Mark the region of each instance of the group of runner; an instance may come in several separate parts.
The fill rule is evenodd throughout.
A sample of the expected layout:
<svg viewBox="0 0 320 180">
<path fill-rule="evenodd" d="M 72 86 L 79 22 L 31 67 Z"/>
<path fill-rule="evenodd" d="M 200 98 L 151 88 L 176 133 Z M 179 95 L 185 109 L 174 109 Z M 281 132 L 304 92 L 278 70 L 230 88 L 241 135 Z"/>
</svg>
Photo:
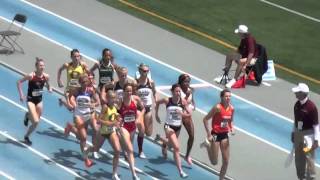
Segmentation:
<svg viewBox="0 0 320 180">
<path fill-rule="evenodd" d="M 99 158 L 99 150 L 107 138 L 114 151 L 112 179 L 120 179 L 117 173 L 120 155 L 122 149 L 125 158 L 129 163 L 133 179 L 139 179 L 135 170 L 133 150 L 134 137 L 137 129 L 137 141 L 139 158 L 146 158 L 143 149 L 144 136 L 153 136 L 153 125 L 152 108 L 154 103 L 156 120 L 161 123 L 159 115 L 159 106 L 163 103 L 166 107 L 166 113 L 164 125 L 165 137 L 156 136 L 155 140 L 161 140 L 163 157 L 167 158 L 167 149 L 172 147 L 175 162 L 181 178 L 189 177 L 181 168 L 179 136 L 182 125 L 186 128 L 188 134 L 187 151 L 185 157 L 186 162 L 191 166 L 192 162 L 190 155 L 194 140 L 194 127 L 192 117 L 192 111 L 196 109 L 193 94 L 193 90 L 190 86 L 191 77 L 187 74 L 181 74 L 171 88 L 172 97 L 159 99 L 156 92 L 155 83 L 151 78 L 149 66 L 143 63 L 138 66 L 138 76 L 133 80 L 128 78 L 128 69 L 116 64 L 111 51 L 103 48 L 101 60 L 95 63 L 91 69 L 82 61 L 80 51 L 74 48 L 71 52 L 71 62 L 63 64 L 59 69 L 57 75 L 57 82 L 59 87 L 65 87 L 60 76 L 65 69 L 67 73 L 67 82 L 64 93 L 64 98 L 59 98 L 59 105 L 64 106 L 73 113 L 73 122 L 67 122 L 64 133 L 67 137 L 71 131 L 80 142 L 80 148 L 87 168 L 94 164 L 89 158 L 91 151 L 94 158 Z M 222 90 L 221 95 L 221 103 L 214 106 L 203 120 L 208 136 L 206 145 L 212 165 L 217 163 L 218 149 L 221 148 L 223 160 L 220 176 L 220 180 L 224 178 L 228 164 L 229 154 L 229 147 L 228 132 L 233 131 L 232 121 L 233 117 L 233 108 L 230 102 L 230 90 Z M 48 91 L 52 91 L 49 82 L 49 75 L 44 72 L 44 60 L 37 58 L 35 71 L 19 80 L 17 84 L 21 101 L 25 100 L 22 89 L 22 82 L 29 80 L 27 101 L 28 111 L 25 116 L 24 125 L 28 126 L 29 119 L 31 123 L 24 138 L 26 144 L 31 145 L 30 135 L 38 125 L 42 111 L 42 94 L 44 85 L 47 85 Z M 87 137 L 89 124 L 93 130 L 92 139 L 92 146 L 87 145 Z M 98 69 L 98 85 L 96 86 L 94 75 Z M 210 131 L 207 122 L 212 117 L 212 130 Z M 116 73 L 118 78 L 114 79 Z"/>
</svg>

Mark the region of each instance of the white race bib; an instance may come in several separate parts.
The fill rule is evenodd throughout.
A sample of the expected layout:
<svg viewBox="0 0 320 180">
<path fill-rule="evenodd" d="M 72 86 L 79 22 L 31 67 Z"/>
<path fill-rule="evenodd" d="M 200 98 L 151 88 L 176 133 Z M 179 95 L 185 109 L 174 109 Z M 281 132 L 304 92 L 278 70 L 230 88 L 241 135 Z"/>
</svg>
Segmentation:
<svg viewBox="0 0 320 180">
<path fill-rule="evenodd" d="M 84 121 L 87 121 L 91 119 L 91 113 L 85 113 L 87 114 L 83 114 L 82 117 Z"/>
<path fill-rule="evenodd" d="M 223 128 L 227 128 L 228 124 L 228 121 L 229 120 L 225 119 L 221 122 L 220 127 Z"/>
<path fill-rule="evenodd" d="M 80 87 L 79 80 L 77 79 L 70 79 L 69 84 L 67 85 L 74 87 Z"/>
<path fill-rule="evenodd" d="M 136 120 L 136 119 L 134 115 L 128 115 L 124 117 L 124 122 L 132 122 Z"/>
<path fill-rule="evenodd" d="M 100 79 L 100 83 L 105 84 L 110 83 L 111 82 L 111 78 L 109 77 L 101 77 Z"/>
<path fill-rule="evenodd" d="M 33 98 L 34 97 L 41 96 L 43 92 L 42 90 L 33 90 L 32 93 Z"/>
</svg>

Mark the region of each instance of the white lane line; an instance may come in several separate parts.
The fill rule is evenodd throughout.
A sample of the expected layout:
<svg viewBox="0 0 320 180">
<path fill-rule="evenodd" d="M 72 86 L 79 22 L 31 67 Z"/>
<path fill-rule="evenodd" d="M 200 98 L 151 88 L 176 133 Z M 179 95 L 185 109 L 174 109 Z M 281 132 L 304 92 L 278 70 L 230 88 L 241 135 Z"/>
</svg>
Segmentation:
<svg viewBox="0 0 320 180">
<path fill-rule="evenodd" d="M 201 88 L 210 87 L 210 85 L 208 84 L 201 83 L 197 84 L 190 84 L 190 87 L 195 88 Z M 156 86 L 156 89 L 159 90 L 170 90 L 172 86 L 168 86 L 164 85 L 165 86 Z"/>
<path fill-rule="evenodd" d="M 128 49 L 149 59 L 167 67 L 181 73 L 186 73 L 186 72 L 179 69 L 161 61 L 155 58 L 141 52 L 125 45 L 118 42 L 105 36 L 87 28 L 72 21 L 40 7 L 31 3 L 30 3 L 23 0 L 21 1 L 24 2 L 32 6 L 48 13 L 62 19 L 67 21 L 68 22 L 95 34 L 103 38 L 121 46 Z M 270 110 L 264 107 L 246 99 L 239 96 L 235 94 L 231 94 L 234 95 L 232 96 L 244 102 L 256 107 L 273 115 L 289 122 L 293 123 L 293 120 L 273 111 Z M 26 30 L 43 38 L 57 45 L 65 48 L 69 50 L 73 49 L 60 43 L 43 35 L 28 28 L 25 28 Z M 205 84 L 207 84 L 211 87 L 220 91 L 223 89 L 199 78 L 189 73 L 186 74 L 189 74 L 191 78 L 195 79 Z M 242 130 L 243 132 L 252 137 L 258 140 L 262 139 L 244 130 Z M 98 62 L 96 60 L 84 54 L 81 54 L 89 60 L 94 62 Z M 11 20 L 5 18 L 0 16 L 0 18 L 8 22 L 11 22 Z M 196 110 L 202 113 L 202 114 L 206 114 L 205 111 L 196 108 Z M 271 145 L 272 143 L 265 140 L 261 141 L 264 142 L 268 142 L 267 144 Z M 159 91 L 160 93 L 165 95 L 170 96 L 164 92 Z M 273 144 L 274 145 L 271 146 L 276 147 L 278 146 Z M 278 149 L 282 151 L 280 148 L 276 148 Z"/>
<path fill-rule="evenodd" d="M 195 159 L 192 160 L 195 161 L 199 165 L 206 168 L 208 170 L 214 172 L 214 174 L 218 175 L 219 173 L 218 171 L 199 161 Z M 21 75 L 25 75 L 25 73 L 19 70 L 12 66 L 1 61 L 0 60 L 0 64 L 2 64 L 8 68 L 12 70 L 21 74 Z M 100 151 L 109 157 L 113 158 L 111 157 L 114 157 L 111 155 L 106 151 L 102 149 L 100 149 Z M 64 131 L 64 129 L 59 126 L 55 126 L 54 124 L 52 125 L 56 127 L 55 128 L 59 130 Z M 62 93 L 60 90 L 53 88 L 59 93 L 57 94 L 63 95 L 63 91 Z M 165 93 L 164 93 L 161 91 L 159 91 L 159 93 L 165 96 L 166 96 L 170 97 Z M 127 165 L 129 164 L 127 162 L 120 159 L 120 161 Z M 232 180 L 232 178 L 227 176 L 226 178 L 229 180 Z M 76 136 L 72 133 L 70 133 L 72 136 L 76 138 Z M 181 152 L 179 153 L 183 156 L 185 156 L 186 155 Z M 20 106 L 20 108 L 24 108 L 25 111 L 27 109 L 22 106 Z M 86 142 L 91 145 L 92 145 L 92 143 L 88 141 Z M 46 120 L 46 118 L 42 118 L 42 117 L 40 118 Z M 150 137 L 151 140 L 154 140 L 152 139 L 154 138 Z M 128 77 L 133 79 L 132 77 L 128 76 Z M 50 123 L 50 122 L 51 121 L 47 122 Z M 1 94 L 0 97 L 1 99 Z M 138 170 L 140 173 L 139 169 Z M 98 111 L 99 113 L 99 110 Z"/>
<path fill-rule="evenodd" d="M 0 95 L 0 98 L 16 106 L 25 111 L 27 111 L 29 110 L 25 107 L 4 96 L 2 95 Z M 64 128 L 53 122 L 46 118 L 42 116 L 41 115 L 41 119 L 44 121 L 62 132 L 64 132 Z M 159 180 L 158 179 L 146 173 L 140 169 L 135 167 L 135 170 L 140 173 L 142 173 L 151 178 L 155 180 Z M 107 157 L 113 158 L 113 155 L 112 155 L 105 150 L 103 149 L 100 150 L 100 151 L 105 154 L 109 156 Z M 125 161 L 121 159 L 120 158 L 120 162 L 121 162 L 127 166 L 129 167 L 129 164 Z M 92 147 L 92 143 L 88 141 L 87 140 L 87 144 L 91 145 Z M 77 137 L 72 133 L 70 134 L 74 137 Z M 30 147 L 28 146 L 24 145 L 27 147 Z"/>
<path fill-rule="evenodd" d="M 116 41 L 99 33 L 85 27 L 70 20 L 63 17 L 43 8 L 31 3 L 24 0 L 20 0 L 32 6 L 50 14 L 66 21 L 79 27 L 99 36 L 116 44 L 123 47 L 128 49 L 149 59 L 167 67 L 181 73 L 185 73 L 189 74 L 192 78 L 197 80 L 203 83 L 203 84 L 207 84 L 211 87 L 220 91 L 223 89 L 221 88 L 201 79 L 191 74 L 181 70 L 173 66 L 163 62 L 153 57 L 134 49 Z M 270 110 L 262 106 L 243 98 L 235 94 L 232 96 L 243 101 L 247 103 L 263 110 L 267 112 L 290 122 L 293 123 L 293 120 L 290 119 L 284 116 Z M 25 28 L 26 30 L 39 36 L 57 45 L 65 48 L 69 50 L 73 49 L 69 47 L 58 42 L 43 35 L 28 28 Z M 81 54 L 89 60 L 93 62 L 97 62 L 98 61 L 84 54 Z M 1 16 L 0 17 L 0 18 L 8 22 L 12 21 Z"/>
<path fill-rule="evenodd" d="M 58 163 L 46 155 L 27 145 L 21 142 L 12 136 L 7 133 L 0 131 L 0 134 L 5 137 L 23 146 L 34 153 L 35 154 L 46 160 L 51 162 L 57 166 L 68 172 L 73 175 L 81 179 L 85 179 L 85 178 L 81 176 L 72 170 L 67 167 L 64 166 Z"/>
<path fill-rule="evenodd" d="M 259 0 L 262 2 L 270 5 L 281 9 L 289 12 L 300 16 L 305 18 L 319 23 L 320 21 L 320 19 L 315 18 L 311 16 L 309 16 L 305 14 L 299 12 L 285 7 L 274 3 L 270 2 L 266 0 Z"/>
<path fill-rule="evenodd" d="M 204 84 L 208 84 L 211 87 L 216 89 L 220 91 L 223 89 L 199 78 L 191 74 L 184 71 L 173 66 L 163 62 L 151 56 L 134 49 L 112 39 L 108 37 L 90 29 L 83 26 L 68 19 L 43 8 L 31 3 L 24 0 L 20 0 L 23 2 L 43 11 L 56 17 L 66 21 L 87 31 L 97 35 L 98 36 L 102 38 L 112 42 L 127 49 L 132 51 L 149 59 L 167 67 L 181 73 L 185 73 L 189 74 L 192 78 L 199 81 Z M 270 110 L 262 106 L 243 98 L 235 94 L 232 96 L 243 101 L 247 103 L 263 110 L 280 118 L 288 121 L 293 123 L 293 120 L 290 119 L 284 116 Z M 45 36 L 30 29 L 26 29 L 29 31 L 47 40 L 65 48 L 69 50 L 71 50 L 71 48 Z M 88 56 L 83 54 L 83 56 L 90 60 L 94 62 L 98 61 Z M 11 22 L 11 20 L 5 18 L 0 16 L 0 17 L 8 22 Z"/>
<path fill-rule="evenodd" d="M 4 172 L 0 170 L 0 175 L 10 180 L 14 180 L 16 179 L 6 173 L 4 173 Z"/>
</svg>

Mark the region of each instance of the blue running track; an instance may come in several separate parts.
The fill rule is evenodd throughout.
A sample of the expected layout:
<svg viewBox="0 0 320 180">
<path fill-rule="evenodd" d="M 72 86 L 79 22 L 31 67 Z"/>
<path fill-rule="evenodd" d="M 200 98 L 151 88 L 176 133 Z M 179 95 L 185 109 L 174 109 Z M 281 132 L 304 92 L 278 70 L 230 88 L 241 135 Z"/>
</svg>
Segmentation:
<svg viewBox="0 0 320 180">
<path fill-rule="evenodd" d="M 152 77 L 158 86 L 165 86 L 173 84 L 176 80 L 181 71 L 123 45 L 115 41 L 65 20 L 33 6 L 23 1 L 13 0 L 2 0 L 0 8 L 0 16 L 10 19 L 18 12 L 28 16 L 28 21 L 26 27 L 32 30 L 68 47 L 81 49 L 79 50 L 88 57 L 94 58 L 100 56 L 101 49 L 107 47 L 112 50 L 116 58 L 117 63 L 128 67 L 130 76 L 134 76 L 136 69 L 136 64 L 143 62 L 149 65 L 152 70 Z M 235 124 L 238 128 L 274 145 L 288 152 L 291 148 L 290 135 L 293 123 L 277 115 L 246 101 L 239 98 L 233 98 L 233 104 L 236 108 Z M 87 178 L 91 172 L 96 172 L 96 175 L 104 175 L 111 172 L 106 169 L 111 169 L 110 163 L 97 162 L 98 165 L 88 171 L 83 169 L 82 162 L 79 160 L 78 145 L 74 140 L 62 138 L 61 132 L 45 123 L 41 123 L 40 127 L 37 133 L 42 136 L 33 135 L 33 139 L 37 142 L 34 147 L 44 152 L 58 162 L 67 163 L 80 174 Z M 1 115 L 1 131 L 6 131 L 11 135 L 17 138 L 22 136 L 21 125 L 21 120 L 23 116 L 23 111 L 2 99 L 0 99 L 1 103 L 1 110 L 3 109 L 7 116 Z M 177 173 L 173 165 L 169 162 L 164 162 L 156 156 L 147 162 L 137 161 L 138 167 L 140 167 L 149 174 L 154 175 L 161 179 L 175 179 Z M 71 119 L 71 115 L 62 108 L 57 108 L 57 94 L 45 95 L 45 106 L 44 116 L 63 127 L 66 120 Z M 211 85 L 206 88 L 200 88 L 195 90 L 195 100 L 199 109 L 203 112 L 209 111 L 212 105 L 219 101 L 219 89 Z M 10 72 L 1 66 L 0 79 L 6 87 L 0 87 L 0 95 L 18 102 L 18 97 L 15 87 L 15 82 L 19 75 Z M 0 151 L 8 149 L 6 154 L 10 154 L 11 150 L 23 151 L 27 154 L 25 149 L 10 146 L 10 152 L 9 147 L 5 146 Z M 213 175 L 195 166 L 191 170 L 186 170 L 192 177 L 192 172 L 198 170 L 213 177 Z M 151 143 L 146 143 L 151 152 L 159 152 L 159 148 Z M 1 170 L 15 175 L 14 169 L 9 170 L 7 166 L 0 165 Z M 200 79 L 194 77 L 191 82 L 196 84 L 207 83 Z M 125 168 L 121 168 L 121 174 L 127 175 L 129 171 Z M 50 144 L 47 143 L 46 147 L 40 146 L 48 140 L 50 140 Z M 6 142 L 1 144 L 18 145 L 12 142 Z M 319 164 L 320 156 L 315 160 Z M 47 166 L 37 165 L 43 169 Z M 69 154 L 66 157 L 60 154 Z M 44 164 L 52 166 L 49 162 Z M 320 150 L 316 150 L 319 155 Z M 59 169 L 55 167 L 51 170 Z M 66 172 L 65 176 L 70 175 Z M 164 172 L 163 169 L 169 169 Z"/>
</svg>

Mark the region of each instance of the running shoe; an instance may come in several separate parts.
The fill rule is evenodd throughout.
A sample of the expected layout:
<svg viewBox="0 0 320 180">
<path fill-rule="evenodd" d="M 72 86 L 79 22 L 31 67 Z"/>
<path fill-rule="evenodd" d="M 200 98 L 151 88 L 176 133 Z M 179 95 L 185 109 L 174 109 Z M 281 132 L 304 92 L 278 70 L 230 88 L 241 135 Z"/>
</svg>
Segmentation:
<svg viewBox="0 0 320 180">
<path fill-rule="evenodd" d="M 183 171 L 180 172 L 180 177 L 183 178 L 187 178 L 188 176 L 188 174 L 187 174 Z"/>
<path fill-rule="evenodd" d="M 223 77 L 224 76 L 219 75 L 221 76 L 219 76 L 215 78 L 214 77 L 214 82 L 219 83 L 220 83 Z"/>
<path fill-rule="evenodd" d="M 161 141 L 161 138 L 159 134 L 155 134 L 157 135 L 155 136 L 154 141 L 158 141 L 156 142 Z"/>
<path fill-rule="evenodd" d="M 86 158 L 85 161 L 85 165 L 88 169 L 89 168 L 93 165 L 93 162 L 88 158 Z"/>
<path fill-rule="evenodd" d="M 140 154 L 139 152 L 139 158 L 144 159 L 146 159 L 147 158 L 144 153 L 145 152 L 141 152 Z"/>
<path fill-rule="evenodd" d="M 188 157 L 185 157 L 185 161 L 191 166 L 193 163 L 192 164 L 192 159 L 189 155 Z"/>
<path fill-rule="evenodd" d="M 225 85 L 227 89 L 228 87 L 229 89 L 235 84 L 236 80 L 237 79 L 233 79 L 231 80 Z"/>
<path fill-rule="evenodd" d="M 60 97 L 58 100 L 60 108 L 63 104 L 63 101 Z"/>
<path fill-rule="evenodd" d="M 28 112 L 26 112 L 24 118 L 24 124 L 27 128 L 29 120 L 28 116 Z"/>
<path fill-rule="evenodd" d="M 112 175 L 112 180 L 120 180 L 119 176 L 117 174 L 113 174 L 115 175 Z"/>
<path fill-rule="evenodd" d="M 138 174 L 134 174 L 133 179 L 134 180 L 140 180 L 140 178 L 136 175 Z"/>
<path fill-rule="evenodd" d="M 211 146 L 210 145 L 210 140 L 209 142 L 208 138 L 206 138 L 205 141 L 200 144 L 200 148 L 203 148 Z"/>
<path fill-rule="evenodd" d="M 95 159 L 99 159 L 100 157 L 99 153 L 97 152 L 93 152 L 93 156 Z"/>
<path fill-rule="evenodd" d="M 64 129 L 64 134 L 65 136 L 69 136 L 70 132 L 72 128 L 72 125 L 69 123 L 67 123 L 65 128 Z"/>
<path fill-rule="evenodd" d="M 32 145 L 32 141 L 28 138 L 30 137 L 25 136 L 24 139 L 24 143 L 30 146 Z"/>
</svg>

